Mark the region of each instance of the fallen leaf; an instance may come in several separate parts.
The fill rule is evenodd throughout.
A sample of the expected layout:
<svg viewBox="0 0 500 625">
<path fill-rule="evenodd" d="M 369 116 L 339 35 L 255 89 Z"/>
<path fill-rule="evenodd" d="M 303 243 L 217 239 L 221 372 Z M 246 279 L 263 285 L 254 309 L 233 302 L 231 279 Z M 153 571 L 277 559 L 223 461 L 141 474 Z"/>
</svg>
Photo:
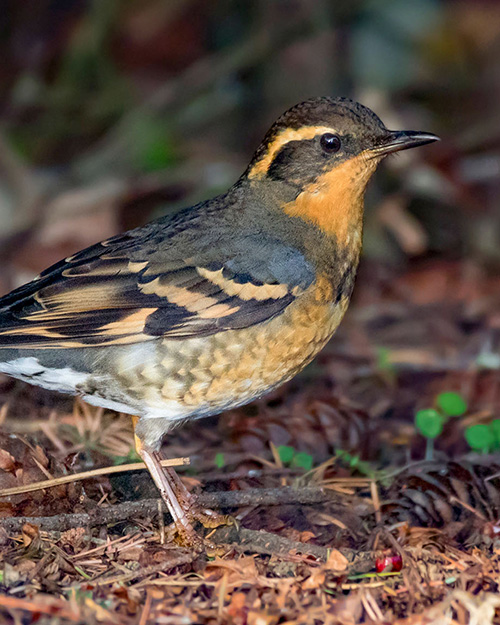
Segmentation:
<svg viewBox="0 0 500 625">
<path fill-rule="evenodd" d="M 241 615 L 245 607 L 246 601 L 246 594 L 242 592 L 235 592 L 231 598 L 230 604 L 227 606 L 226 611 L 227 615 L 231 617 L 234 621 L 234 618 Z"/>
<path fill-rule="evenodd" d="M 21 533 L 22 533 L 23 543 L 26 548 L 37 538 L 39 534 L 39 530 L 38 526 L 29 523 L 25 523 L 22 528 Z"/>
<path fill-rule="evenodd" d="M 300 539 L 299 537 L 300 542 L 302 542 L 306 543 L 315 538 L 315 534 L 309 530 L 305 530 L 300 533 Z"/>
<path fill-rule="evenodd" d="M 257 612 L 251 611 L 248 615 L 248 625 L 275 625 L 279 619 L 279 615 L 272 615 L 262 611 Z"/>
<path fill-rule="evenodd" d="M 345 571 L 349 563 L 347 559 L 339 550 L 333 549 L 330 553 L 327 561 L 324 566 L 325 570 L 341 571 Z"/>
<path fill-rule="evenodd" d="M 8 452 L 6 450 L 0 449 L 0 469 L 11 473 L 15 473 L 16 465 L 14 457 Z"/>
<path fill-rule="evenodd" d="M 314 570 L 310 576 L 302 583 L 302 588 L 308 590 L 313 590 L 319 588 L 324 584 L 325 580 L 325 575 L 324 571 L 318 570 Z"/>
</svg>

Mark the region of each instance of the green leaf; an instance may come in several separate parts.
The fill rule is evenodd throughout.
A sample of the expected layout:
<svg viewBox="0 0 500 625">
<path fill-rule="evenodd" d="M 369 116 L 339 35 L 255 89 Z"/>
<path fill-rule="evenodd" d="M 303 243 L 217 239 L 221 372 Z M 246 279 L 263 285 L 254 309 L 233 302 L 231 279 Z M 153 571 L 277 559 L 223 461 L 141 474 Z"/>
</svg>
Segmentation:
<svg viewBox="0 0 500 625">
<path fill-rule="evenodd" d="M 278 452 L 280 460 L 285 465 L 289 465 L 292 460 L 294 456 L 295 451 L 294 447 L 282 445 L 277 447 Z"/>
<path fill-rule="evenodd" d="M 426 438 L 435 439 L 442 433 L 444 420 L 442 416 L 434 409 L 424 409 L 418 411 L 415 416 L 415 424 L 418 431 Z"/>
<path fill-rule="evenodd" d="M 391 361 L 391 353 L 388 348 L 380 346 L 376 348 L 377 364 L 377 368 L 381 371 L 388 373 L 391 375 L 395 375 L 396 371 L 394 364 Z"/>
<path fill-rule="evenodd" d="M 311 470 L 313 466 L 313 457 L 305 452 L 299 452 L 294 456 L 291 464 L 296 467 L 300 467 L 307 471 Z"/>
<path fill-rule="evenodd" d="M 218 452 L 215 456 L 215 457 L 214 461 L 216 466 L 220 469 L 222 469 L 225 465 L 225 458 L 223 453 L 222 452 Z"/>
<path fill-rule="evenodd" d="M 349 463 L 350 468 L 355 468 L 359 465 L 360 461 L 360 457 L 359 455 L 355 455 L 351 457 Z"/>
<path fill-rule="evenodd" d="M 74 568 L 81 576 L 88 580 L 92 579 L 91 578 L 83 569 L 75 565 Z"/>
<path fill-rule="evenodd" d="M 495 439 L 495 446 L 496 448 L 500 447 L 500 419 L 494 419 L 490 424 L 490 428 L 492 432 Z"/>
<path fill-rule="evenodd" d="M 442 412 L 448 416 L 453 417 L 461 416 L 465 414 L 467 410 L 467 404 L 460 394 L 453 392 L 444 392 L 439 394 L 436 400 L 437 405 L 442 411 Z"/>
<path fill-rule="evenodd" d="M 348 452 L 341 448 L 337 448 L 333 451 L 335 451 L 335 456 L 340 460 L 345 460 L 350 461 L 352 455 L 348 453 Z"/>
<path fill-rule="evenodd" d="M 176 157 L 174 146 L 169 130 L 168 126 L 165 121 L 153 116 L 145 115 L 140 114 L 134 121 L 135 125 L 133 129 L 134 142 L 132 148 L 133 157 L 137 165 L 144 171 L 151 172 L 161 170 L 175 163 Z"/>
<path fill-rule="evenodd" d="M 169 146 L 166 138 L 161 138 L 161 137 L 156 140 L 151 142 L 144 150 L 142 157 L 142 165 L 145 171 L 151 172 L 163 169 L 172 164 L 173 158 L 170 146 Z"/>
<path fill-rule="evenodd" d="M 112 456 L 112 460 L 114 465 L 116 466 L 121 464 L 125 464 L 137 462 L 141 462 L 142 459 L 137 452 L 135 448 L 132 447 L 129 452 L 127 456 Z"/>
<path fill-rule="evenodd" d="M 495 437 L 493 432 L 489 425 L 483 424 L 477 424 L 468 427 L 465 431 L 465 437 L 470 447 L 475 450 L 485 452 L 489 451 L 495 442 Z"/>
</svg>

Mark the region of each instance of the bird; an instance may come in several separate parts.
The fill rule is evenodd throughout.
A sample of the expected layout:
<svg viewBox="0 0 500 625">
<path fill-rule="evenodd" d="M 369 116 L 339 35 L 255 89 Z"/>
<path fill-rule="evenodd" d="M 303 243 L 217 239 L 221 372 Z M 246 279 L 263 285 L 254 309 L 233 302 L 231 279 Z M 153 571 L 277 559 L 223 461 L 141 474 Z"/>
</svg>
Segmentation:
<svg viewBox="0 0 500 625">
<path fill-rule="evenodd" d="M 281 115 L 268 131 L 243 174 L 227 192 L 84 249 L 46 269 L 37 278 L 0 298 L 0 372 L 47 389 L 80 396 L 86 403 L 132 415 L 136 449 L 150 473 L 170 513 L 177 541 L 200 551 L 207 547 L 196 526 L 214 527 L 231 521 L 228 516 L 202 508 L 171 467 L 162 467 L 160 450 L 164 437 L 179 424 L 247 404 L 291 379 L 312 360 L 334 334 L 349 304 L 361 249 L 365 189 L 378 164 L 389 154 L 434 142 L 439 138 L 429 132 L 389 130 L 372 110 L 348 98 L 316 97 L 297 104 Z"/>
</svg>

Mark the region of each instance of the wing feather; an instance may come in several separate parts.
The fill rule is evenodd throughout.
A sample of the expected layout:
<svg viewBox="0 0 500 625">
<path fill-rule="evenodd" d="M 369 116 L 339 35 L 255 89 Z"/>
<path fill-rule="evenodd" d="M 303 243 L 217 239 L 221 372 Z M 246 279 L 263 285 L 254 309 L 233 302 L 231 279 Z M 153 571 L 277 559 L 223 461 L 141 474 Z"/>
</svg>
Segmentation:
<svg viewBox="0 0 500 625">
<path fill-rule="evenodd" d="M 264 246 L 263 238 L 228 243 L 225 250 L 208 248 L 201 252 L 182 255 L 174 241 L 162 240 L 166 253 L 157 242 L 149 246 L 129 235 L 124 235 L 87 249 L 53 266 L 33 281 L 0 299 L 0 347 L 59 348 L 131 343 L 149 340 L 160 336 L 177 339 L 208 335 L 217 332 L 246 327 L 271 319 L 282 312 L 312 282 L 314 274 L 302 255 L 298 251 L 273 241 Z M 291 270 L 286 269 L 291 260 Z"/>
</svg>

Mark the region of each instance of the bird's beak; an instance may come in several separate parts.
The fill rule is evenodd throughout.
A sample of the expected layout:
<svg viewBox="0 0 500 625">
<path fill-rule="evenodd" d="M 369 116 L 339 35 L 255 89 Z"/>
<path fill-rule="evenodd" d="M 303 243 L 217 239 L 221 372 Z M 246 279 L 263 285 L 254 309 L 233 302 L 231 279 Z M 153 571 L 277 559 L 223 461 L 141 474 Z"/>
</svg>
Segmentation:
<svg viewBox="0 0 500 625">
<path fill-rule="evenodd" d="M 368 151 L 371 156 L 375 157 L 384 156 L 391 153 L 404 150 L 415 147 L 421 146 L 432 142 L 439 141 L 439 137 L 431 133 L 416 131 L 388 131 L 387 135 L 381 143 Z"/>
</svg>

